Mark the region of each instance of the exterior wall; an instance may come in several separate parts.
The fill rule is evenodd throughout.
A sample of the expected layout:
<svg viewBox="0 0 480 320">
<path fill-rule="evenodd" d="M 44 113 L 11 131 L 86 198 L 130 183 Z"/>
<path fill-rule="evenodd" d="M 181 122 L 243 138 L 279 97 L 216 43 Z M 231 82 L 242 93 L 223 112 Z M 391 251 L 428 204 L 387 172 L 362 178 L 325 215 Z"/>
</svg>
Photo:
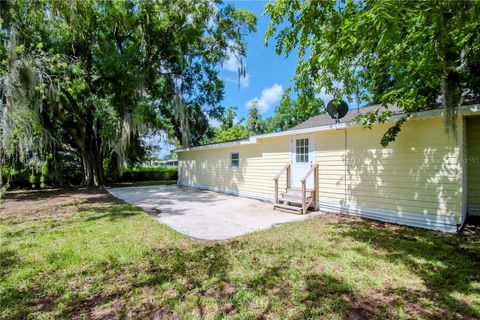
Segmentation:
<svg viewBox="0 0 480 320">
<path fill-rule="evenodd" d="M 316 133 L 316 160 L 319 165 L 319 209 L 327 210 L 344 211 L 380 220 L 445 231 L 455 232 L 462 219 L 462 169 L 461 134 L 459 139 L 445 134 L 444 123 L 441 117 L 427 119 L 407 121 L 395 141 L 386 148 L 382 148 L 379 143 L 382 136 L 391 124 L 377 125 L 371 129 L 357 128 Z M 463 132 L 460 120 L 458 132 Z"/>
<path fill-rule="evenodd" d="M 384 221 L 397 223 L 450 232 L 457 232 L 457 225 L 462 224 L 462 213 L 465 209 L 462 177 L 464 173 L 462 163 L 464 155 L 463 136 L 464 129 L 463 120 L 459 117 L 457 137 L 446 135 L 442 117 L 407 121 L 395 141 L 386 148 L 382 148 L 379 143 L 382 136 L 391 124 L 377 125 L 370 129 L 356 128 L 323 131 L 315 132 L 316 161 L 319 165 L 319 192 L 318 196 L 320 209 L 330 211 L 342 211 Z M 258 144 L 200 150 L 179 153 L 179 184 L 235 194 L 273 201 L 274 186 L 273 178 L 285 164 L 290 163 L 290 136 L 261 139 Z M 240 168 L 229 168 L 230 152 L 240 152 Z M 281 177 L 280 191 L 285 187 L 285 176 Z"/>
<path fill-rule="evenodd" d="M 480 116 L 466 117 L 467 125 L 467 153 L 468 157 L 467 174 L 467 196 L 468 210 L 470 215 L 480 215 Z"/>
<path fill-rule="evenodd" d="M 179 184 L 235 194 L 271 201 L 274 195 L 274 183 L 273 179 L 276 175 L 290 160 L 290 150 L 289 137 L 279 137 L 262 141 L 258 144 L 247 145 L 223 148 L 192 151 L 179 153 Z M 239 152 L 240 160 L 240 168 L 229 168 L 230 152 Z M 285 188 L 285 175 L 280 178 L 279 189 Z"/>
</svg>

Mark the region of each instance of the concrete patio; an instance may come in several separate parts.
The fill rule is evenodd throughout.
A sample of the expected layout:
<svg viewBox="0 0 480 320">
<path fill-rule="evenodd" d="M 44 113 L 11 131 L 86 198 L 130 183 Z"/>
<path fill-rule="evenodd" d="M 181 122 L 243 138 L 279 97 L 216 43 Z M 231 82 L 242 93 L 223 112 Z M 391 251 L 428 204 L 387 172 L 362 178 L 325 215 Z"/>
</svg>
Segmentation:
<svg viewBox="0 0 480 320">
<path fill-rule="evenodd" d="M 157 220 L 182 233 L 193 238 L 208 240 L 225 240 L 252 232 L 269 228 L 275 225 L 310 218 L 314 213 L 303 215 L 296 215 L 273 210 L 272 204 L 258 200 L 174 185 L 157 185 L 159 186 L 125 187 L 108 189 L 114 196 L 136 206 L 154 213 Z"/>
</svg>

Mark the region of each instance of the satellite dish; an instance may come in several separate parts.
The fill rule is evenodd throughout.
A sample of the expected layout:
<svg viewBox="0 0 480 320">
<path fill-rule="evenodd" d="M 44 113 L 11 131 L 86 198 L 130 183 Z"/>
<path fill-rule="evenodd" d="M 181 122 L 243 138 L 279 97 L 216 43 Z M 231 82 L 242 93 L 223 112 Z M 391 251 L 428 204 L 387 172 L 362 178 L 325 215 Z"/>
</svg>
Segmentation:
<svg viewBox="0 0 480 320">
<path fill-rule="evenodd" d="M 330 101 L 327 105 L 327 113 L 337 122 L 342 118 L 348 113 L 348 106 L 346 102 L 342 100 L 337 100 L 335 99 Z"/>
</svg>

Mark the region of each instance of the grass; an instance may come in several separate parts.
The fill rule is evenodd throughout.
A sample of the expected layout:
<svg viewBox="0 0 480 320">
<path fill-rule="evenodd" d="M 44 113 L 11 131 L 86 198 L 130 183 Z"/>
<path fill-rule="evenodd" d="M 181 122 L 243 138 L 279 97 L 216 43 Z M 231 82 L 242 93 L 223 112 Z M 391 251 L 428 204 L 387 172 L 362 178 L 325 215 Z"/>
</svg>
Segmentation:
<svg viewBox="0 0 480 320">
<path fill-rule="evenodd" d="M 193 319 L 197 318 L 216 319 L 224 318 L 245 319 L 277 318 L 288 319 L 308 318 L 343 319 L 471 319 L 480 318 L 480 240 L 478 235 L 450 235 L 332 215 L 284 225 L 224 242 L 204 242 L 194 241 L 157 222 L 140 210 L 116 200 L 103 191 L 58 190 L 45 192 L 11 194 L 1 211 L 0 285 L 0 317 L 5 319 L 32 318 L 91 318 L 95 319 L 126 318 Z"/>
</svg>

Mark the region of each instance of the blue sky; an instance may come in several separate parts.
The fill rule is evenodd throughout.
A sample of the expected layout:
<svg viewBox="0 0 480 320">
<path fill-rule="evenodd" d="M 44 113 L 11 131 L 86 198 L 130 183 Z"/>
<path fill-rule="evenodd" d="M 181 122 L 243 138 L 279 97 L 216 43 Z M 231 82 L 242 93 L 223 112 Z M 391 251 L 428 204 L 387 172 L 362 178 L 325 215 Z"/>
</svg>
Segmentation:
<svg viewBox="0 0 480 320">
<path fill-rule="evenodd" d="M 273 38 L 269 42 L 269 46 L 264 46 L 264 36 L 268 25 L 269 17 L 261 15 L 267 1 L 243 1 L 237 0 L 235 1 L 225 1 L 226 4 L 232 4 L 237 8 L 241 8 L 249 10 L 257 16 L 257 31 L 247 36 L 245 40 L 247 44 L 247 55 L 245 60 L 247 72 L 247 76 L 242 79 L 239 86 L 238 79 L 237 62 L 233 57 L 223 64 L 220 72 L 220 76 L 223 80 L 225 84 L 225 90 L 224 99 L 222 103 L 223 107 L 233 106 L 237 106 L 238 119 L 247 118 L 249 107 L 255 99 L 264 118 L 273 115 L 274 109 L 279 103 L 284 90 L 290 83 L 290 78 L 294 75 L 297 59 L 296 53 L 286 58 L 275 53 L 275 43 Z M 161 157 L 169 153 L 174 147 L 162 141 L 159 145 L 162 149 L 159 155 Z M 146 139 L 151 143 L 157 144 L 158 137 L 151 139 Z M 211 125 L 217 125 L 218 121 L 212 120 Z"/>
<path fill-rule="evenodd" d="M 225 92 L 223 106 L 237 106 L 238 110 L 239 118 L 246 118 L 248 113 L 248 107 L 256 99 L 260 110 L 264 117 L 272 115 L 276 105 L 279 103 L 283 91 L 290 83 L 290 79 L 294 73 L 297 60 L 296 53 L 287 58 L 280 56 L 275 53 L 275 46 L 274 39 L 270 39 L 268 47 L 264 46 L 264 37 L 268 24 L 269 16 L 261 16 L 264 6 L 268 1 L 226 1 L 227 4 L 232 4 L 237 8 L 247 9 L 257 15 L 257 32 L 253 33 L 246 37 L 247 47 L 246 67 L 247 71 L 247 77 L 241 80 L 240 89 L 238 83 L 238 74 L 235 59 L 231 59 L 224 64 L 220 74 L 225 83 Z"/>
<path fill-rule="evenodd" d="M 284 55 L 276 55 L 275 50 L 275 38 L 270 38 L 268 46 L 264 46 L 264 37 L 268 26 L 269 16 L 262 16 L 265 4 L 269 1 L 251 0 L 225 0 L 224 4 L 231 4 L 238 8 L 246 9 L 253 13 L 257 16 L 257 31 L 248 35 L 245 39 L 247 46 L 245 62 L 248 75 L 238 83 L 238 63 L 233 56 L 221 66 L 220 75 L 225 84 L 224 98 L 222 103 L 223 107 L 234 106 L 238 107 L 238 119 L 247 119 L 249 107 L 256 101 L 263 118 L 272 116 L 276 107 L 280 101 L 284 90 L 292 84 L 291 79 L 294 74 L 298 59 L 295 49 L 287 59 Z M 161 144 L 162 149 L 160 156 L 167 154 L 175 147 L 163 142 Z M 331 95 L 320 92 L 316 96 L 326 102 L 332 99 Z M 218 120 L 211 120 L 211 125 L 218 126 Z M 358 105 L 349 103 L 350 107 L 355 107 Z M 156 137 L 153 141 L 158 141 Z"/>
<path fill-rule="evenodd" d="M 297 61 L 296 50 L 287 58 L 283 55 L 277 55 L 275 52 L 275 39 L 270 39 L 268 46 L 264 46 L 264 37 L 269 21 L 269 16 L 262 16 L 265 4 L 269 1 L 247 0 L 243 1 L 239 0 L 224 1 L 225 4 L 231 4 L 238 8 L 246 9 L 253 13 L 257 16 L 257 31 L 248 35 L 245 39 L 247 46 L 246 56 L 245 60 L 247 72 L 247 76 L 241 80 L 239 85 L 238 80 L 237 61 L 233 57 L 224 63 L 220 71 L 220 76 L 225 84 L 225 88 L 224 99 L 222 103 L 223 107 L 233 106 L 237 106 L 238 119 L 247 118 L 249 108 L 255 100 L 263 118 L 273 115 L 275 108 L 278 104 L 285 89 L 292 84 L 290 80 L 294 74 Z M 163 142 L 161 145 L 162 149 L 160 156 L 167 154 L 174 147 Z M 326 101 L 329 101 L 329 96 L 321 95 L 318 96 Z M 218 121 L 212 119 L 211 124 L 215 126 L 218 125 Z"/>
</svg>

